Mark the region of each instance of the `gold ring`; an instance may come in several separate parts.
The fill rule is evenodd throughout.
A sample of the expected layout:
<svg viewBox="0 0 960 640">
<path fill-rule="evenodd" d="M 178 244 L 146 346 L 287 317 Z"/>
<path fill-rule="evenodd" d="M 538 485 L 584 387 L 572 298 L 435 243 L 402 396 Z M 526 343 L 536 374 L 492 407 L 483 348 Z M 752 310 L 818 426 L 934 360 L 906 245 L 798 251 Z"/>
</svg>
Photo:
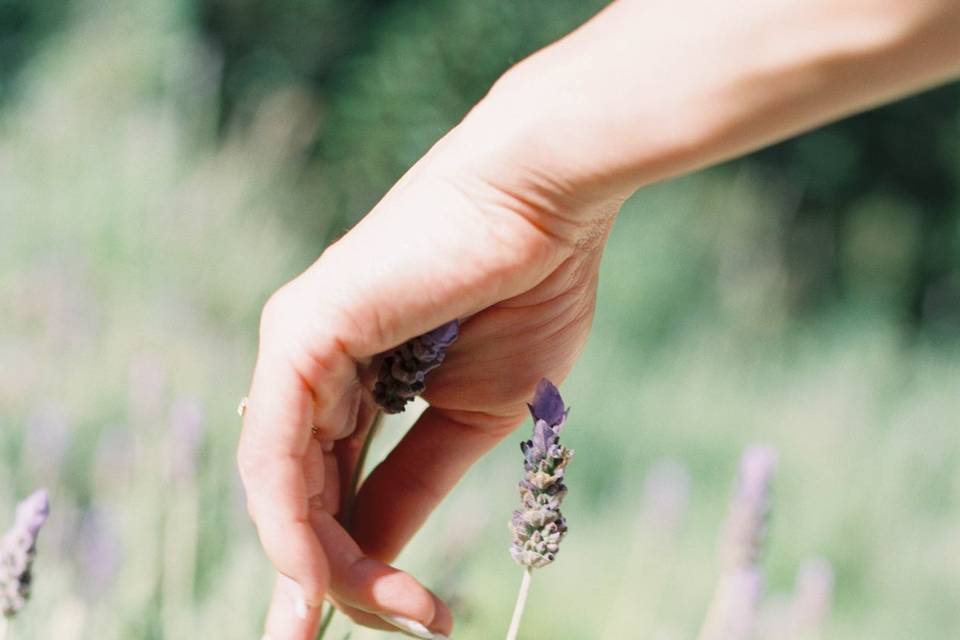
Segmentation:
<svg viewBox="0 0 960 640">
<path fill-rule="evenodd" d="M 244 416 L 247 409 L 248 403 L 248 397 L 244 396 L 241 400 L 237 408 L 237 412 L 240 417 Z"/>
</svg>

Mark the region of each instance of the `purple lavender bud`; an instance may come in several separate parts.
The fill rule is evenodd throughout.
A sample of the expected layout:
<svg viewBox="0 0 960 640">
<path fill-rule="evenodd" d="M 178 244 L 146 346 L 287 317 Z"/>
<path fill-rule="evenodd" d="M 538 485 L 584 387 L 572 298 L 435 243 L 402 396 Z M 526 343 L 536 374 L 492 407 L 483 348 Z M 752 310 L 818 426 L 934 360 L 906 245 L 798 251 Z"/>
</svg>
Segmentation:
<svg viewBox="0 0 960 640">
<path fill-rule="evenodd" d="M 564 483 L 565 469 L 574 452 L 560 444 L 558 439 L 566 420 L 568 412 L 556 387 L 545 378 L 538 385 L 534 400 L 529 406 L 535 422 L 532 438 L 520 444 L 524 459 L 524 479 L 520 482 L 521 508 L 514 512 L 509 527 L 514 537 L 510 552 L 515 561 L 528 568 L 541 568 L 555 559 L 560 543 L 567 531 L 566 521 L 559 510 L 567 489 Z"/>
<path fill-rule="evenodd" d="M 531 414 L 535 422 L 543 421 L 552 426 L 559 432 L 567 416 L 568 411 L 565 407 L 563 401 L 557 388 L 548 379 L 542 379 L 538 384 L 533 403 L 528 405 Z"/>
<path fill-rule="evenodd" d="M 39 532 L 49 515 L 49 499 L 46 490 L 39 490 L 24 500 L 17 506 L 14 526 L 6 533 L 0 542 L 0 606 L 5 617 L 13 617 L 24 607 L 29 597 L 32 578 L 31 571 L 36 552 L 36 544 Z"/>
<path fill-rule="evenodd" d="M 439 366 L 443 362 L 447 348 L 456 340 L 459 334 L 459 320 L 453 320 L 427 333 L 410 340 L 383 356 L 377 381 L 373 390 L 374 399 L 385 413 L 394 414 L 404 411 L 406 404 L 425 391 L 425 380 L 428 373 Z"/>
</svg>

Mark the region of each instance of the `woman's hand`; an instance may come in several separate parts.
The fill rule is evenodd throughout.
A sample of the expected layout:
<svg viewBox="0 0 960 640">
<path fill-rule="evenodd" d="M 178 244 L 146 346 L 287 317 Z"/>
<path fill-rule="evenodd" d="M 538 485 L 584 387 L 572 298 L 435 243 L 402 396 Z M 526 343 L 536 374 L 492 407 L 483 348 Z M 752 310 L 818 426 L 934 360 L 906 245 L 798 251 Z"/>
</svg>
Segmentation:
<svg viewBox="0 0 960 640">
<path fill-rule="evenodd" d="M 953 0 L 748 0 L 734 10 L 705 0 L 619 0 L 574 33 L 514 67 L 469 116 L 421 160 L 352 231 L 324 252 L 314 265 L 275 294 L 263 310 L 260 346 L 238 458 L 252 516 L 264 546 L 280 575 L 267 624 L 273 640 L 313 639 L 323 598 L 328 595 L 359 623 L 389 629 L 388 617 L 425 637 L 449 634 L 452 623 L 447 607 L 414 580 L 387 565 L 468 467 L 523 420 L 525 405 L 540 378 L 563 379 L 584 344 L 592 317 L 600 254 L 618 205 L 638 186 L 737 155 L 863 108 L 941 82 L 960 73 L 960 6 Z M 455 318 L 463 320 L 461 335 L 443 366 L 429 376 L 426 397 L 431 406 L 360 490 L 349 535 L 336 520 L 341 491 L 372 415 L 370 358 Z"/>
<path fill-rule="evenodd" d="M 263 545 L 280 574 L 267 626 L 273 640 L 314 638 L 323 596 L 328 595 L 357 622 L 384 629 L 396 628 L 382 617 L 397 616 L 415 621 L 435 634 L 448 636 L 453 621 L 444 604 L 413 579 L 387 565 L 469 466 L 519 424 L 539 378 L 563 379 L 585 342 L 593 313 L 600 252 L 619 201 L 612 199 L 582 200 L 542 181 L 521 162 L 523 155 L 489 143 L 479 117 L 469 118 L 428 153 L 352 231 L 326 250 L 314 265 L 271 297 L 263 312 L 258 359 L 248 402 L 238 459 L 251 511 Z M 460 336 L 441 367 L 429 375 L 425 397 L 431 405 L 391 454 L 372 473 L 357 496 L 349 535 L 336 519 L 341 494 L 372 415 L 370 358 L 456 317 L 462 320 Z"/>
</svg>

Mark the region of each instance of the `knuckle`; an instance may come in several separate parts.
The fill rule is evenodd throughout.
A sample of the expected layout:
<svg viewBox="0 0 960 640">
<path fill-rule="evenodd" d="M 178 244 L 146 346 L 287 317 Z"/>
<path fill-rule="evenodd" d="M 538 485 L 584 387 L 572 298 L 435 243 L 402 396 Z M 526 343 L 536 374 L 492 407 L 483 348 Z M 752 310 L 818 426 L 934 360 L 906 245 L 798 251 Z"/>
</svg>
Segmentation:
<svg viewBox="0 0 960 640">
<path fill-rule="evenodd" d="M 290 317 L 289 310 L 292 304 L 292 290 L 289 283 L 273 293 L 264 305 L 261 312 L 260 321 L 261 333 L 282 324 L 286 319 Z"/>
</svg>

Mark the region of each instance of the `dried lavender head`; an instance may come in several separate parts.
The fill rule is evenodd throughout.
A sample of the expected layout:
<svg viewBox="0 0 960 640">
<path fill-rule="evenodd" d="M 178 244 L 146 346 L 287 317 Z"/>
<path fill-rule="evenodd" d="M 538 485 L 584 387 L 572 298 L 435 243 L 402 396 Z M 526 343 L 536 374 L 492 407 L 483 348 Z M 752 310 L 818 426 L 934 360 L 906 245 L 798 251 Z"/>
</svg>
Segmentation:
<svg viewBox="0 0 960 640">
<path fill-rule="evenodd" d="M 49 499 L 46 490 L 39 490 L 20 503 L 17 507 L 14 526 L 6 533 L 0 542 L 0 607 L 5 617 L 13 617 L 23 608 L 30 594 L 32 564 L 36 553 L 36 544 L 39 532 L 46 520 L 49 512 Z"/>
<path fill-rule="evenodd" d="M 771 502 L 771 486 L 777 463 L 777 453 L 772 447 L 756 445 L 747 449 L 742 456 L 738 481 L 728 515 L 721 553 L 724 567 L 728 569 L 745 568 L 754 565 L 758 560 L 763 548 Z"/>
<path fill-rule="evenodd" d="M 425 379 L 427 374 L 443 362 L 446 350 L 459 336 L 459 320 L 453 320 L 427 333 L 409 340 L 391 352 L 383 356 L 378 376 L 373 391 L 374 399 L 385 413 L 394 414 L 404 411 L 406 404 L 425 391 Z"/>
<path fill-rule="evenodd" d="M 509 525 L 514 537 L 510 552 L 515 561 L 528 568 L 541 568 L 555 559 L 560 543 L 567 531 L 566 523 L 560 511 L 560 505 L 568 489 L 563 483 L 566 467 L 574 452 L 560 444 L 558 439 L 565 423 L 568 411 L 564 406 L 558 389 L 545 378 L 538 385 L 533 403 L 529 407 L 535 422 L 532 439 L 520 443 L 524 459 L 524 479 L 519 483 L 522 507 L 515 511 Z"/>
</svg>

